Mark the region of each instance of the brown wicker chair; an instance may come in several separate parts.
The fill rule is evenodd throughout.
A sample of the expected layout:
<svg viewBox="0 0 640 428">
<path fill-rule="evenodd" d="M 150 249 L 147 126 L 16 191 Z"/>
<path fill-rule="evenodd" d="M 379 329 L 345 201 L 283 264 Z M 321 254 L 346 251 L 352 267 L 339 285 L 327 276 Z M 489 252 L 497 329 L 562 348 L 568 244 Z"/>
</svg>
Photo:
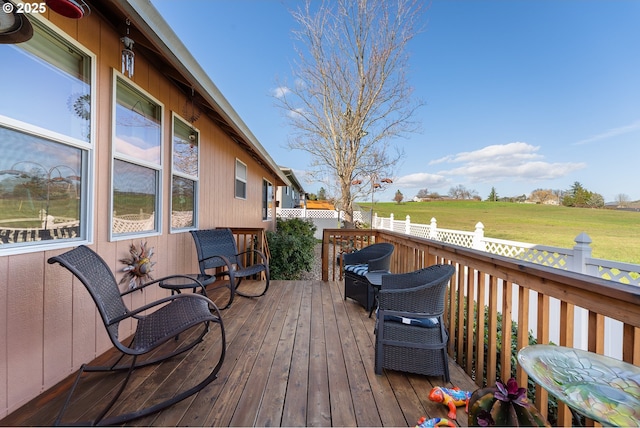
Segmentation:
<svg viewBox="0 0 640 428">
<path fill-rule="evenodd" d="M 446 290 L 450 279 L 456 270 L 450 265 L 434 265 L 411 273 L 384 275 L 378 295 L 378 308 L 376 325 L 375 374 L 381 374 L 383 368 L 432 376 L 443 376 L 446 382 L 450 380 L 448 367 L 447 350 L 448 335 L 443 318 Z"/>
<path fill-rule="evenodd" d="M 126 377 L 113 397 L 100 411 L 93 421 L 73 423 L 82 426 L 119 424 L 160 411 L 196 393 L 215 380 L 224 360 L 226 347 L 224 326 L 218 309 L 214 303 L 199 293 L 186 293 L 169 296 L 131 310 L 125 306 L 123 296 L 143 289 L 160 281 L 183 276 L 175 275 L 155 280 L 121 293 L 115 278 L 107 264 L 97 253 L 85 246 L 81 246 L 48 260 L 49 264 L 58 263 L 70 271 L 85 285 L 96 305 L 112 343 L 122 356 L 110 366 L 94 366 L 82 365 L 64 404 L 54 424 L 59 425 L 83 374 L 87 372 L 126 372 Z M 150 397 L 148 407 L 127 413 L 115 415 L 108 414 L 124 390 L 136 369 L 159 363 L 189 350 L 202 341 L 215 323 L 219 327 L 221 347 L 217 362 L 211 362 L 211 371 L 188 385 L 201 381 L 191 387 L 185 385 L 185 390 L 178 392 L 169 398 L 161 397 L 156 400 Z M 137 323 L 135 333 L 130 343 L 125 344 L 118 337 L 120 322 Z M 187 339 L 173 340 L 183 333 Z M 166 346 L 170 340 L 176 345 Z M 187 277 L 191 281 L 198 281 Z"/>
<path fill-rule="evenodd" d="M 219 304 L 221 309 L 226 309 L 232 304 L 235 294 L 247 297 L 258 297 L 264 295 L 269 288 L 270 278 L 268 260 L 261 251 L 249 248 L 242 252 L 238 251 L 236 241 L 231 230 L 227 228 L 192 230 L 191 233 L 196 247 L 201 274 L 210 274 L 216 277 L 229 277 L 229 282 L 221 286 L 229 288 L 228 300 L 225 305 Z M 238 290 L 243 278 L 252 277 L 264 273 L 265 280 L 258 291 L 251 293 Z M 255 263 L 249 264 L 244 263 L 245 258 L 255 260 Z"/>
<path fill-rule="evenodd" d="M 388 271 L 390 266 L 391 257 L 394 250 L 394 245 L 390 243 L 376 243 L 363 248 L 361 250 L 351 253 L 345 253 L 343 256 L 343 265 L 345 282 L 344 299 L 350 298 L 359 302 L 367 311 L 371 311 L 375 303 L 375 293 L 373 287 L 370 285 L 365 276 L 367 272 L 380 271 Z"/>
</svg>

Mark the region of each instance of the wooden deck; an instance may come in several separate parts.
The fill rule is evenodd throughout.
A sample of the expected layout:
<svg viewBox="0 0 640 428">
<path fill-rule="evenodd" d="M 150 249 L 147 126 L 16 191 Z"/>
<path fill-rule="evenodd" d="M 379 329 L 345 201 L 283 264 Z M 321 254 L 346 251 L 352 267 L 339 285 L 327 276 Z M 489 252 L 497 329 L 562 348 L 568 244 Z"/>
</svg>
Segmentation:
<svg viewBox="0 0 640 428">
<path fill-rule="evenodd" d="M 159 413 L 133 421 L 132 426 L 414 426 L 421 416 L 447 418 L 446 406 L 428 401 L 428 393 L 433 386 L 443 386 L 443 379 L 386 371 L 380 377 L 374 373 L 374 321 L 363 308 L 353 301 L 343 299 L 343 282 L 273 281 L 266 297 L 251 299 L 236 296 L 232 307 L 222 312 L 227 338 L 226 358 L 218 378 L 199 393 Z M 209 369 L 215 361 L 205 357 L 211 349 L 215 349 L 215 334 L 208 334 L 203 342 L 183 358 L 175 358 L 158 366 L 146 368 L 135 372 L 133 381 L 116 405 L 139 406 L 149 397 L 168 394 L 185 379 Z M 71 384 L 71 377 L 0 421 L 1 426 L 51 426 Z M 66 424 L 89 419 L 106 400 L 104 396 L 120 381 L 119 375 L 104 375 L 92 373 L 85 377 L 62 421 Z M 451 383 L 445 386 L 472 390 L 476 388 L 471 379 L 454 363 L 450 362 Z M 457 424 L 467 426 L 467 418 L 464 408 L 459 408 Z M 104 354 L 100 360 L 112 357 Z"/>
</svg>

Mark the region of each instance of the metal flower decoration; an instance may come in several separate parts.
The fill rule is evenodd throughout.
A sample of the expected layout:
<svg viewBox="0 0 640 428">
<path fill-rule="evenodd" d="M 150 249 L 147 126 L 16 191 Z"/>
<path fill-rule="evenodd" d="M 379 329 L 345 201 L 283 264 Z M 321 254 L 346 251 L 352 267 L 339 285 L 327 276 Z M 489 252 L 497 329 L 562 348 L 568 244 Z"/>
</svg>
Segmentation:
<svg viewBox="0 0 640 428">
<path fill-rule="evenodd" d="M 129 280 L 129 288 L 132 289 L 140 286 L 149 280 L 153 280 L 150 274 L 155 263 L 150 260 L 154 253 L 154 248 L 148 249 L 147 242 L 141 243 L 138 249 L 135 244 L 131 244 L 129 252 L 131 257 L 120 259 L 120 262 L 128 265 L 121 270 L 126 273 L 120 281 L 121 284 Z"/>
</svg>

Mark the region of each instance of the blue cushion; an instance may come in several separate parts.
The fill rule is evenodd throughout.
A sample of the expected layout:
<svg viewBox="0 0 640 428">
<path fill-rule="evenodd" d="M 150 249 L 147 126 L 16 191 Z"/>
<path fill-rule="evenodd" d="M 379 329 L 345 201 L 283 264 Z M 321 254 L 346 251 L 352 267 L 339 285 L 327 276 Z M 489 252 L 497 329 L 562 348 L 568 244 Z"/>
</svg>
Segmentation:
<svg viewBox="0 0 640 428">
<path fill-rule="evenodd" d="M 427 328 L 434 328 L 439 326 L 439 322 L 437 318 L 433 317 L 434 318 L 409 318 L 392 315 L 385 315 L 385 321 L 389 321 L 412 325 Z"/>
<path fill-rule="evenodd" d="M 355 265 L 345 265 L 344 268 L 345 272 L 351 272 L 357 275 L 364 276 L 368 271 L 368 265 L 366 264 L 359 264 Z"/>
</svg>

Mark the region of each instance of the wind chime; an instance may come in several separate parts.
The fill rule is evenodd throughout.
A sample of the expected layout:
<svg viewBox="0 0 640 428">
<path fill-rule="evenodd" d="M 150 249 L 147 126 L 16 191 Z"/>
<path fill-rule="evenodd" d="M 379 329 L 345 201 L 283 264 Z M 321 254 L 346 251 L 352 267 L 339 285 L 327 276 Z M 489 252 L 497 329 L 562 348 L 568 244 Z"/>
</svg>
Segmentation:
<svg viewBox="0 0 640 428">
<path fill-rule="evenodd" d="M 129 37 L 129 31 L 130 21 L 128 18 L 126 21 L 127 28 L 126 29 L 126 35 L 120 39 L 124 46 L 122 53 L 122 68 L 121 72 L 128 75 L 129 79 L 133 76 L 134 72 L 134 66 L 135 54 L 133 50 L 134 41 Z"/>
</svg>

